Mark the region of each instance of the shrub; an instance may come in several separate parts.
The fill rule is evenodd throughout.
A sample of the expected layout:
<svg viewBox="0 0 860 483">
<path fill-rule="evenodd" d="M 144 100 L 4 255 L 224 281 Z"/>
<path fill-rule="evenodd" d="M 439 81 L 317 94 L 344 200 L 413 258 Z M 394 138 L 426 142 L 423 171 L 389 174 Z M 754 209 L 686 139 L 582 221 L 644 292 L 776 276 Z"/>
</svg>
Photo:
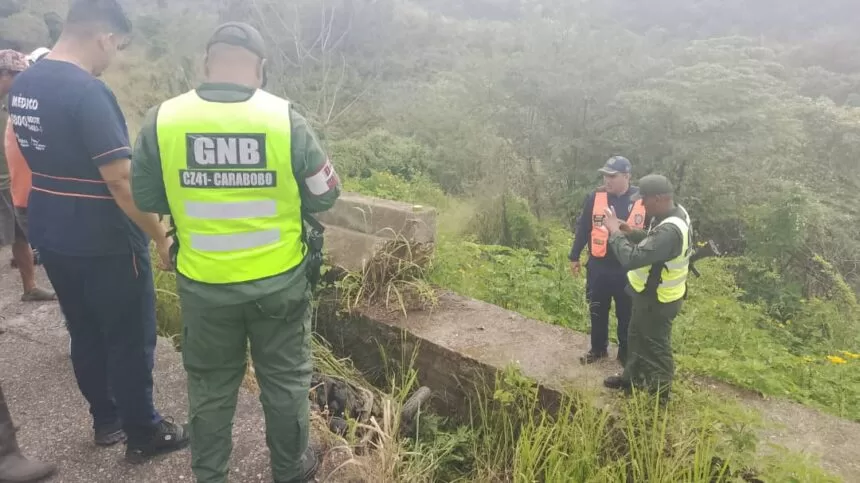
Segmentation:
<svg viewBox="0 0 860 483">
<path fill-rule="evenodd" d="M 338 170 L 343 176 L 362 179 L 370 177 L 377 173 L 383 172 L 392 174 L 406 180 L 411 180 L 427 172 L 430 161 L 430 153 L 425 146 L 410 138 L 394 135 L 383 129 L 374 129 L 362 137 L 358 138 L 350 138 L 332 143 L 330 151 Z"/>
<path fill-rule="evenodd" d="M 522 198 L 510 194 L 488 197 L 480 202 L 475 216 L 469 227 L 469 231 L 481 244 L 506 246 L 513 248 L 524 248 L 537 251 L 542 251 L 546 248 L 548 241 L 548 231 L 530 211 L 528 203 Z"/>
</svg>

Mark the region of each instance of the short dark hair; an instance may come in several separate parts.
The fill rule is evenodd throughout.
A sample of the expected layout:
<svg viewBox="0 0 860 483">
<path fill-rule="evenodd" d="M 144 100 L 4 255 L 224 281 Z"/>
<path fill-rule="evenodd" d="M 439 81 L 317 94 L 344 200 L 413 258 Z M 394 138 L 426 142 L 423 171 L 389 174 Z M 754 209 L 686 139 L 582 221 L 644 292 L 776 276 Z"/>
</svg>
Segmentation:
<svg viewBox="0 0 860 483">
<path fill-rule="evenodd" d="M 127 35 L 131 34 L 132 28 L 131 21 L 123 8 L 117 0 L 72 0 L 64 27 L 73 31 L 94 33 L 96 27 L 109 30 L 113 33 Z"/>
</svg>

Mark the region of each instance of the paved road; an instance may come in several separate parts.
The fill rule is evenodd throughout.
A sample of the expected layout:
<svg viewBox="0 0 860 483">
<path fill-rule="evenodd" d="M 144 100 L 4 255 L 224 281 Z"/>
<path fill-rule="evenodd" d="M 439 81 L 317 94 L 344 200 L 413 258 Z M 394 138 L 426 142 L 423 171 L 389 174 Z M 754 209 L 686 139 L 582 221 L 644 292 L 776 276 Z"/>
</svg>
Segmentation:
<svg viewBox="0 0 860 483">
<path fill-rule="evenodd" d="M 104 449 L 96 447 L 92 442 L 91 421 L 85 401 L 78 391 L 68 356 L 68 337 L 57 303 L 20 303 L 19 275 L 7 264 L 11 253 L 7 249 L 0 249 L 0 323 L 7 331 L 0 335 L 0 378 L 16 425 L 20 426 L 19 442 L 26 454 L 58 463 L 59 474 L 46 481 L 100 483 L 135 482 L 194 482 L 190 468 L 190 453 L 187 449 L 139 466 L 129 465 L 123 462 L 124 445 Z M 268 466 L 268 450 L 265 443 L 263 414 L 256 396 L 243 389 L 240 394 L 234 429 L 234 444 L 231 478 L 234 482 L 252 482 L 271 481 Z M 159 339 L 155 372 L 155 394 L 157 406 L 162 413 L 182 422 L 187 418 L 186 381 L 179 354 L 174 351 L 167 340 Z M 50 286 L 41 270 L 39 276 L 43 286 Z M 313 440 L 322 440 L 318 430 Z M 323 452 L 322 442 L 314 443 Z"/>
</svg>

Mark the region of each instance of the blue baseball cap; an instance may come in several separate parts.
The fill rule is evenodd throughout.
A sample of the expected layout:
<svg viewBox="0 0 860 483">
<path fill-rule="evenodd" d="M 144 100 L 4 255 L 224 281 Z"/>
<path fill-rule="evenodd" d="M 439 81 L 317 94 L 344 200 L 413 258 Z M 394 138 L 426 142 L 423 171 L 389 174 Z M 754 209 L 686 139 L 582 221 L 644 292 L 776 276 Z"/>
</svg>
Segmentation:
<svg viewBox="0 0 860 483">
<path fill-rule="evenodd" d="M 598 170 L 601 174 L 612 175 L 620 173 L 624 173 L 628 174 L 632 172 L 632 167 L 631 163 L 627 158 L 620 156 L 614 156 L 606 161 L 605 165 Z"/>
</svg>

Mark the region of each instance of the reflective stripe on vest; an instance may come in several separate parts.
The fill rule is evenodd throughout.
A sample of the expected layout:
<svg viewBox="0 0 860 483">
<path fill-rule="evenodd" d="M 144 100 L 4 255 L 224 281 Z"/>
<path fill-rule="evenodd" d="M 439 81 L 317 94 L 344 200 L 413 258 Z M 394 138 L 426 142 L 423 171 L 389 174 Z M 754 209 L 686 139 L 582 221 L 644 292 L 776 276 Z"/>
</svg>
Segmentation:
<svg viewBox="0 0 860 483">
<path fill-rule="evenodd" d="M 689 271 L 689 263 L 692 246 L 690 238 L 690 218 L 685 209 L 679 206 L 683 214 L 683 218 L 675 216 L 666 218 L 657 226 L 668 223 L 675 225 L 681 233 L 683 238 L 681 254 L 677 257 L 664 263 L 664 267 L 661 273 L 661 280 L 657 288 L 657 300 L 662 303 L 670 303 L 681 299 L 686 291 L 686 282 Z M 634 291 L 641 294 L 645 289 L 652 266 L 647 266 L 628 272 L 627 276 L 630 284 Z"/>
<path fill-rule="evenodd" d="M 293 174 L 291 158 L 290 102 L 258 89 L 247 102 L 221 103 L 204 101 L 193 90 L 160 105 L 157 117 L 157 135 L 165 187 L 178 242 L 177 270 L 189 279 L 212 284 L 238 283 L 266 278 L 286 272 L 302 263 L 306 250 L 302 238 L 301 199 L 299 187 Z"/>
<path fill-rule="evenodd" d="M 605 215 L 605 210 L 609 207 L 608 200 L 608 194 L 604 191 L 599 191 L 595 193 L 595 198 L 592 213 L 592 228 L 590 236 L 590 253 L 593 258 L 602 258 L 606 256 L 609 233 L 603 229 L 603 219 Z M 645 208 L 641 199 L 634 202 L 627 220 L 627 224 L 634 229 L 643 229 L 645 218 Z"/>
</svg>

